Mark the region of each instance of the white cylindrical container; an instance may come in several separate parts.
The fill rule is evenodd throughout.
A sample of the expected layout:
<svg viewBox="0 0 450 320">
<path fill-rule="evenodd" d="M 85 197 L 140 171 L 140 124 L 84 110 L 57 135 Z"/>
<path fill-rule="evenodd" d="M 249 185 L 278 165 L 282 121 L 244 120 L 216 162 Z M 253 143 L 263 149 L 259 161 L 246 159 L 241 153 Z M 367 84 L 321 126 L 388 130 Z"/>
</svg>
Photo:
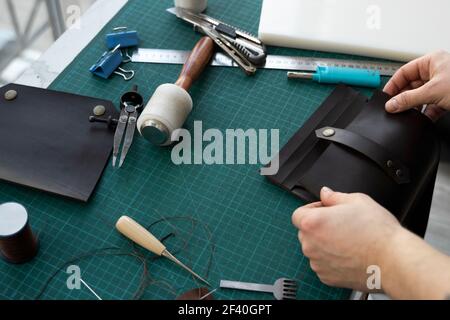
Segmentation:
<svg viewBox="0 0 450 320">
<path fill-rule="evenodd" d="M 208 0 L 175 0 L 175 6 L 178 7 L 189 10 L 196 13 L 200 13 L 206 10 Z"/>
<path fill-rule="evenodd" d="M 172 144 L 172 133 L 177 129 L 181 128 L 192 110 L 193 106 L 193 102 L 188 92 L 182 88 L 172 84 L 163 84 L 157 88 L 155 92 L 144 110 L 138 119 L 137 126 L 138 130 L 142 136 L 154 144 L 166 146 Z"/>
</svg>

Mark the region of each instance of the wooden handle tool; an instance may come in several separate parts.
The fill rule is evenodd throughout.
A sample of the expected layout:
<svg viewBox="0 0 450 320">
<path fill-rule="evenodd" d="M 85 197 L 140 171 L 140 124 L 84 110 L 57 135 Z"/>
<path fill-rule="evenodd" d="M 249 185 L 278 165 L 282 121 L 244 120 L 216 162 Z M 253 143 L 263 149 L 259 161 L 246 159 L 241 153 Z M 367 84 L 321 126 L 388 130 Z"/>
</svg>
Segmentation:
<svg viewBox="0 0 450 320">
<path fill-rule="evenodd" d="M 123 235 L 137 244 L 146 249 L 159 256 L 162 256 L 167 258 L 181 267 L 193 275 L 193 276 L 209 286 L 211 286 L 209 283 L 185 265 L 172 255 L 160 241 L 146 229 L 131 218 L 126 216 L 122 216 L 116 223 L 116 229 Z"/>
<path fill-rule="evenodd" d="M 204 70 L 209 64 L 210 61 L 214 54 L 215 48 L 215 42 L 208 36 L 201 38 L 192 51 L 186 61 L 179 77 L 175 84 L 180 87 L 188 91 L 196 80 L 198 79 Z"/>
</svg>

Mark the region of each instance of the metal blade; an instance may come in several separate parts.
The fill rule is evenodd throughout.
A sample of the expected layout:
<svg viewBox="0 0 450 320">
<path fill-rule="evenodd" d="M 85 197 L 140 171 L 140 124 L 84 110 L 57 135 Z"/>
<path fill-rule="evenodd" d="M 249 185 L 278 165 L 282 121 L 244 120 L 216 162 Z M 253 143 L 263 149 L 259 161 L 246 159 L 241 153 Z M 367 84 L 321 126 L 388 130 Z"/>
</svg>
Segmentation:
<svg viewBox="0 0 450 320">
<path fill-rule="evenodd" d="M 169 252 L 166 249 L 162 254 L 162 255 L 178 265 L 199 280 L 211 287 L 211 284 L 207 281 L 197 274 L 191 269 L 185 265 L 175 257 Z"/>
<path fill-rule="evenodd" d="M 193 25 L 195 27 L 193 28 L 198 28 L 202 26 L 206 26 L 210 27 L 210 24 L 200 18 L 200 17 L 190 13 L 182 9 L 176 8 L 167 9 L 168 12 L 173 14 L 179 18 Z"/>
<path fill-rule="evenodd" d="M 128 120 L 128 114 L 123 108 L 120 115 L 120 116 L 115 133 L 114 139 L 113 160 L 113 167 L 117 166 L 116 165 L 117 159 L 119 154 L 120 146 L 122 142 Z"/>
<path fill-rule="evenodd" d="M 199 13 L 199 14 L 191 12 L 182 8 L 173 7 L 165 10 L 172 14 L 173 14 L 182 19 L 191 23 L 191 19 L 199 21 L 201 21 L 204 23 L 210 24 L 212 27 L 216 26 L 222 22 L 218 20 L 208 16 L 204 14 Z"/>
<path fill-rule="evenodd" d="M 259 292 L 273 293 L 274 291 L 274 286 L 272 285 L 261 284 L 236 281 L 221 280 L 220 283 L 220 288 L 225 288 L 243 290 Z"/>
<path fill-rule="evenodd" d="M 170 8 L 166 9 L 166 11 L 177 16 L 178 17 L 177 11 L 175 7 Z"/>
<path fill-rule="evenodd" d="M 124 141 L 121 155 L 119 165 L 119 169 L 123 164 L 127 155 L 132 144 L 137 123 L 138 112 L 136 111 L 128 116 L 128 124 L 126 132 Z"/>
<path fill-rule="evenodd" d="M 232 58 L 235 63 L 237 63 L 240 68 L 248 75 L 252 75 L 256 73 L 257 69 L 254 65 L 250 63 L 247 59 L 240 51 L 236 50 L 230 42 L 224 38 L 220 36 L 218 32 L 213 29 L 210 29 L 202 27 L 203 32 L 212 39 L 213 39 L 216 44 L 228 55 Z"/>
</svg>

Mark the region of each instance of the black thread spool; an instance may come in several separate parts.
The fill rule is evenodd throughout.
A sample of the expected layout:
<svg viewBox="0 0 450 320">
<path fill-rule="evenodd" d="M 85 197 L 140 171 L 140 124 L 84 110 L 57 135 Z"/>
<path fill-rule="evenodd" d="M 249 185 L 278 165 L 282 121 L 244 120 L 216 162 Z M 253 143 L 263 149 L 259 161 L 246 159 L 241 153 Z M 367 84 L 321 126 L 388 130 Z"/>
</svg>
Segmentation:
<svg viewBox="0 0 450 320">
<path fill-rule="evenodd" d="M 32 232 L 29 223 L 27 210 L 21 205 L 16 203 L 6 203 L 0 206 L 0 256 L 7 262 L 15 264 L 21 264 L 29 261 L 33 259 L 37 253 L 39 248 L 37 239 Z"/>
</svg>

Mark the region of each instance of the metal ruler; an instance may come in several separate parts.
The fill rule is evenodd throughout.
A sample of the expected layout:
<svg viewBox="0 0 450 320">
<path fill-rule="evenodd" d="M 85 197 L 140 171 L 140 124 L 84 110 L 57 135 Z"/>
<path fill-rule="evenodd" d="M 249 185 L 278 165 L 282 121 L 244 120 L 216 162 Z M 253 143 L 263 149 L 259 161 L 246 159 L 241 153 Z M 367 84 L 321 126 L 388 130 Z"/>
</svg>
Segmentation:
<svg viewBox="0 0 450 320">
<path fill-rule="evenodd" d="M 353 60 L 335 59 L 330 59 L 311 57 L 299 57 L 289 56 L 269 55 L 265 64 L 262 68 L 267 69 L 271 69 L 291 71 L 315 71 L 318 65 L 323 66 L 346 67 L 363 69 L 378 70 L 382 76 L 392 76 L 402 65 L 401 63 L 387 62 Z M 191 51 L 168 50 L 160 49 L 145 49 L 141 48 L 134 52 L 131 61 L 134 62 L 162 64 L 184 64 Z M 221 67 L 238 67 L 236 63 L 226 55 L 222 53 L 216 53 L 212 61 L 211 65 Z"/>
</svg>

